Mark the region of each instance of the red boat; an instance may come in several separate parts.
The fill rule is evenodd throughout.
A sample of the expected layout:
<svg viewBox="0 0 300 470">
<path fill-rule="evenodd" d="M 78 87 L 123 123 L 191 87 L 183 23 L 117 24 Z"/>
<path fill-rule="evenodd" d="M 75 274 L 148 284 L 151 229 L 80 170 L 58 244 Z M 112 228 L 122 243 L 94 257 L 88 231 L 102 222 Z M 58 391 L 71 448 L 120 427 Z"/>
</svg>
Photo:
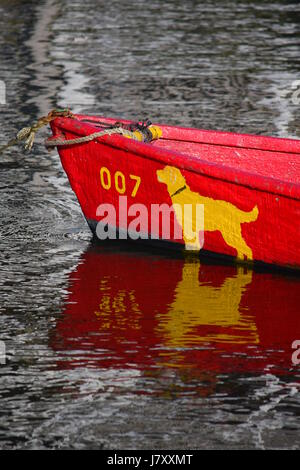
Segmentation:
<svg viewBox="0 0 300 470">
<path fill-rule="evenodd" d="M 158 125 L 151 128 L 148 124 L 130 127 L 131 122 L 92 116 L 75 115 L 75 118 L 57 117 L 51 124 L 53 135 L 48 141 L 48 145 L 57 145 L 61 161 L 88 223 L 93 233 L 110 238 L 131 238 L 154 243 L 163 243 L 167 247 L 179 247 L 232 258 L 247 263 L 258 262 L 296 269 L 300 267 L 300 235 L 299 225 L 300 203 L 300 140 L 286 139 Z M 156 131 L 158 139 L 142 141 L 135 140 L 134 135 L 153 136 Z M 168 215 L 171 229 L 166 231 L 162 217 Z M 86 142 L 84 137 L 94 135 L 93 140 Z M 118 129 L 124 129 L 123 135 L 117 134 Z"/>
</svg>

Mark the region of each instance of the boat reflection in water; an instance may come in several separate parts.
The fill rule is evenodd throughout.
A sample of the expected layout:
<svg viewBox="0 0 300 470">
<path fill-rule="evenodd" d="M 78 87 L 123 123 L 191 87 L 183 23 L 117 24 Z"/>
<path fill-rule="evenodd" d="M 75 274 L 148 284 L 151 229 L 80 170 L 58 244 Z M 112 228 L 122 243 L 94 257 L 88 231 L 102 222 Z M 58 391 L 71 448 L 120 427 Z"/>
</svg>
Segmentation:
<svg viewBox="0 0 300 470">
<path fill-rule="evenodd" d="M 300 330 L 299 299 L 299 278 L 273 273 L 261 273 L 235 266 L 206 264 L 194 258 L 177 258 L 143 252 L 133 252 L 119 245 L 115 245 L 91 246 L 83 255 L 78 267 L 70 276 L 69 294 L 61 316 L 51 337 L 51 347 L 59 352 L 59 368 L 90 367 L 124 369 L 137 369 L 141 374 L 158 376 L 164 371 L 171 370 L 188 382 L 193 379 L 207 380 L 207 394 L 214 385 L 218 373 L 286 373 L 293 370 L 291 345 Z"/>
</svg>

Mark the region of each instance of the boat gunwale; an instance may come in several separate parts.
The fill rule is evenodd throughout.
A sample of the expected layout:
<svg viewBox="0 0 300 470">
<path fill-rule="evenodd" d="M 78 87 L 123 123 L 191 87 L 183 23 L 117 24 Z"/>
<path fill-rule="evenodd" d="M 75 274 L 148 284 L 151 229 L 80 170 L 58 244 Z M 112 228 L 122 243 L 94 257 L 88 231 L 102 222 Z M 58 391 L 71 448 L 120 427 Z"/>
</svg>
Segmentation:
<svg viewBox="0 0 300 470">
<path fill-rule="evenodd" d="M 117 134 L 103 136 L 93 141 L 99 143 L 129 152 L 129 151 L 140 157 L 149 159 L 157 162 L 175 166 L 183 170 L 190 171 L 207 177 L 256 190 L 273 194 L 296 200 L 300 200 L 300 184 L 280 180 L 267 176 L 258 175 L 249 171 L 238 169 L 207 161 L 195 156 L 169 149 L 159 148 L 147 143 L 134 140 Z M 116 119 L 80 115 L 76 115 L 76 119 L 60 117 L 51 122 L 51 127 L 55 136 L 56 132 L 55 128 L 69 132 L 78 136 L 87 135 L 99 131 L 99 127 L 92 124 L 100 121 L 109 123 L 116 122 Z M 174 127 L 157 124 L 161 127 L 164 133 L 165 129 L 180 130 L 197 132 L 197 129 L 183 128 Z M 249 136 L 260 139 L 294 142 L 293 140 L 274 137 Z M 244 134 L 224 133 L 220 131 L 201 131 L 210 133 L 230 134 L 230 136 L 238 136 L 248 137 L 248 134 Z M 184 139 L 171 139 L 166 136 L 166 140 L 185 141 Z M 133 121 L 123 120 L 117 120 L 123 123 L 130 123 Z M 221 144 L 211 142 L 211 145 L 220 146 Z M 78 145 L 85 145 L 83 144 L 76 144 L 71 146 L 73 148 Z M 66 150 L 66 148 L 57 146 L 62 150 Z M 283 152 L 276 150 L 272 152 L 283 153 Z M 285 153 L 293 154 L 294 152 L 289 151 Z M 87 118 L 90 122 L 83 122 Z M 208 142 L 195 142 L 198 143 L 210 143 Z M 190 139 L 186 142 L 193 142 Z M 236 144 L 231 147 L 238 147 Z M 268 151 L 260 148 L 261 151 Z"/>
<path fill-rule="evenodd" d="M 272 136 L 258 135 L 217 130 L 211 130 L 169 125 L 160 123 L 152 123 L 164 129 L 164 135 L 160 138 L 164 140 L 179 141 L 199 143 L 220 146 L 232 147 L 282 153 L 293 154 L 300 154 L 300 139 L 285 138 Z M 95 123 L 99 122 L 111 125 L 116 122 L 120 122 L 124 124 L 132 124 L 134 121 L 117 118 L 108 118 L 104 117 L 80 115 L 75 116 L 85 124 Z M 180 133 L 188 135 L 193 133 L 193 139 L 173 137 L 175 133 Z M 202 137 L 199 139 L 195 140 L 195 133 Z M 287 145 L 290 149 L 286 150 Z"/>
</svg>

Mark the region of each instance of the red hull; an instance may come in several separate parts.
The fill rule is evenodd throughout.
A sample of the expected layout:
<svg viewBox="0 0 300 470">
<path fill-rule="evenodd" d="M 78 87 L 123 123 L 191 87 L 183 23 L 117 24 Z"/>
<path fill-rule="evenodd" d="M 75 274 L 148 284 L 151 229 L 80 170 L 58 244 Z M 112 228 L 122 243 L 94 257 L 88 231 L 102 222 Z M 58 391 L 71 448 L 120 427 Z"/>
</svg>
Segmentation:
<svg viewBox="0 0 300 470">
<path fill-rule="evenodd" d="M 92 142 L 58 148 L 61 160 L 87 220 L 92 228 L 104 218 L 96 215 L 99 204 L 112 204 L 116 210 L 116 228 L 127 231 L 129 220 L 125 222 L 119 213 L 120 196 L 127 196 L 127 205 L 142 204 L 150 210 L 147 231 L 150 238 L 165 240 L 164 232 L 160 226 L 153 228 L 150 205 L 167 203 L 170 207 L 187 204 L 202 204 L 204 208 L 204 245 L 200 244 L 201 235 L 191 248 L 204 250 L 212 253 L 234 257 L 242 261 L 255 261 L 300 269 L 299 219 L 300 209 L 300 141 L 292 140 L 189 129 L 161 125 L 162 139 L 149 143 L 138 142 L 119 135 L 105 136 Z M 112 123 L 116 120 L 81 116 L 76 119 L 58 118 L 51 124 L 54 136 L 69 139 L 99 131 L 98 121 Z M 186 239 L 174 235 L 171 230 L 169 242 L 187 246 Z M 179 232 L 182 228 L 175 213 L 173 222 Z"/>
</svg>

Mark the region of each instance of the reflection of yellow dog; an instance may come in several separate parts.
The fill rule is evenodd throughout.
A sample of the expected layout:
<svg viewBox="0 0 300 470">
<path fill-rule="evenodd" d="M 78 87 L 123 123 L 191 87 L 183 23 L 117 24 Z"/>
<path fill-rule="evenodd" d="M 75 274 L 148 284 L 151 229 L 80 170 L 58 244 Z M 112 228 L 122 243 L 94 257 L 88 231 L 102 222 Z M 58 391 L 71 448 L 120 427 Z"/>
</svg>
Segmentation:
<svg viewBox="0 0 300 470">
<path fill-rule="evenodd" d="M 199 262 L 185 263 L 183 268 L 182 279 L 178 284 L 175 293 L 174 300 L 159 326 L 160 330 L 164 332 L 167 342 L 167 346 L 178 347 L 185 347 L 198 344 L 204 341 L 225 342 L 240 344 L 253 344 L 258 343 L 259 339 L 253 316 L 243 314 L 240 306 L 242 296 L 252 281 L 252 271 L 238 268 L 236 274 L 226 278 L 221 286 L 215 288 L 206 281 L 199 282 L 199 273 L 201 266 Z M 210 329 L 203 329 L 202 326 L 210 326 Z"/>
<path fill-rule="evenodd" d="M 250 212 L 245 212 L 239 209 L 231 203 L 224 201 L 202 196 L 200 194 L 191 191 L 179 169 L 167 165 L 164 169 L 157 171 L 158 181 L 166 184 L 172 202 L 178 223 L 182 221 L 177 217 L 176 210 L 176 205 L 182 207 L 187 204 L 195 205 L 200 204 L 204 204 L 204 231 L 220 231 L 226 243 L 237 250 L 237 257 L 243 260 L 245 255 L 249 260 L 253 259 L 252 251 L 243 238 L 241 231 L 241 224 L 247 222 L 251 222 L 256 220 L 258 216 L 258 209 L 256 205 Z M 194 249 L 200 249 L 199 241 L 194 241 Z M 193 219 L 193 228 L 197 227 L 196 221 Z"/>
</svg>

